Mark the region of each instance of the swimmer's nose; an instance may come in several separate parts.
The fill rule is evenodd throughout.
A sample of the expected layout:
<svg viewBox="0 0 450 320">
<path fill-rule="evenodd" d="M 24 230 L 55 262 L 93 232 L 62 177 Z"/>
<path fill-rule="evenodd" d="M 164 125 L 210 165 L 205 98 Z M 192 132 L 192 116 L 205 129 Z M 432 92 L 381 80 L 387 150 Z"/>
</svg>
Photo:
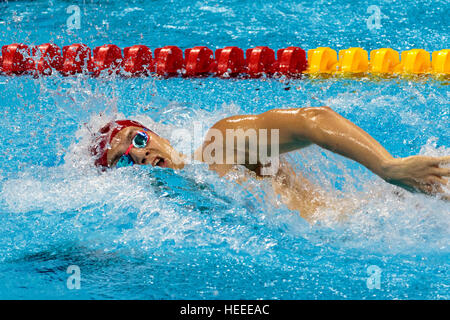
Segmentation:
<svg viewBox="0 0 450 320">
<path fill-rule="evenodd" d="M 166 149 L 169 145 L 171 147 L 169 140 L 166 139 L 161 137 L 155 137 L 149 141 L 151 142 L 146 146 L 151 149 L 166 150 Z"/>
<path fill-rule="evenodd" d="M 159 149 L 163 147 L 164 145 L 161 140 L 163 140 L 164 139 L 160 139 L 154 138 L 155 139 L 151 139 L 149 145 L 148 143 L 147 148 L 154 149 Z"/>
</svg>

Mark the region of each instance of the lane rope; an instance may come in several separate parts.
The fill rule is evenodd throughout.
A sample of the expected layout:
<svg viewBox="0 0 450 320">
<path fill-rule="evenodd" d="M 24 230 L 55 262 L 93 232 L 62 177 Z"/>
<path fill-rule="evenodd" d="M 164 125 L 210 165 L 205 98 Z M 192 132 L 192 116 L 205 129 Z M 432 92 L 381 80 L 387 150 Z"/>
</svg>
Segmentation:
<svg viewBox="0 0 450 320">
<path fill-rule="evenodd" d="M 243 78 L 274 77 L 284 76 L 289 77 L 321 77 L 332 76 L 355 77 L 370 74 L 383 77 L 421 75 L 429 75 L 447 78 L 450 74 L 450 49 L 444 49 L 430 53 L 422 49 L 412 49 L 401 53 L 388 47 L 370 51 L 370 61 L 368 51 L 358 47 L 345 49 L 338 52 L 328 47 L 321 47 L 306 51 L 299 47 L 289 47 L 277 50 L 276 55 L 274 50 L 266 46 L 259 46 L 245 51 L 238 47 L 231 46 L 215 50 L 215 52 L 206 46 L 198 46 L 182 50 L 176 46 L 166 46 L 153 51 L 145 45 L 136 45 L 122 49 L 113 44 L 108 44 L 91 49 L 85 44 L 72 44 L 61 49 L 52 42 L 36 46 L 29 46 L 25 44 L 17 43 L 3 46 L 0 61 L 0 75 L 50 75 L 58 72 L 66 76 L 85 73 L 95 77 L 104 74 L 119 74 L 126 77 L 145 76 L 155 75 L 165 77 L 179 76 L 184 77 L 193 77 L 216 76 L 223 78 L 239 77 Z"/>
</svg>

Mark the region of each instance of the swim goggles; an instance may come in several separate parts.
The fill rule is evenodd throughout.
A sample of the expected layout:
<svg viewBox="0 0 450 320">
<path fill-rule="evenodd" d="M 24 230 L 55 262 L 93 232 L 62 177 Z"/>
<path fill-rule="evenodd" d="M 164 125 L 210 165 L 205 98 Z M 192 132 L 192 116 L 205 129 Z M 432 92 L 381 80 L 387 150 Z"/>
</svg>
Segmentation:
<svg viewBox="0 0 450 320">
<path fill-rule="evenodd" d="M 150 139 L 149 135 L 145 132 L 146 130 L 144 129 L 145 131 L 138 131 L 134 137 L 133 136 L 132 142 L 125 152 L 119 159 L 116 165 L 117 168 L 130 166 L 134 165 L 134 162 L 129 153 L 133 147 L 138 148 L 145 148 L 147 145 Z"/>
</svg>

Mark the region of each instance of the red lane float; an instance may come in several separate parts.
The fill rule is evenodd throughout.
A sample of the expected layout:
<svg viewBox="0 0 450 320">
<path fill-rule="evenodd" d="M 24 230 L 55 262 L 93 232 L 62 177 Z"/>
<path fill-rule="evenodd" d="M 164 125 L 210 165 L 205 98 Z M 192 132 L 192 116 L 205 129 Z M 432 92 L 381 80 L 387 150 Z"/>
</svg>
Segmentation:
<svg viewBox="0 0 450 320">
<path fill-rule="evenodd" d="M 61 49 L 57 45 L 48 43 L 47 44 L 43 44 L 33 48 L 33 58 L 35 61 L 34 69 L 40 74 L 45 75 L 51 75 L 54 69 L 60 71 L 62 67 L 63 60 L 61 54 Z"/>
<path fill-rule="evenodd" d="M 86 71 L 91 70 L 91 49 L 87 46 L 83 44 L 71 44 L 73 45 L 63 47 L 63 62 L 61 72 L 64 75 L 72 75 Z"/>
<path fill-rule="evenodd" d="M 278 67 L 278 73 L 289 76 L 297 76 L 301 74 L 306 70 L 307 66 L 306 52 L 302 48 L 296 47 L 290 47 L 278 50 L 277 53 L 278 61 L 277 59 Z"/>
<path fill-rule="evenodd" d="M 245 71 L 245 62 L 243 49 L 233 46 L 222 48 L 215 51 L 217 66 L 214 66 L 213 72 L 222 77 L 230 77 L 235 76 Z"/>
<path fill-rule="evenodd" d="M 291 47 L 277 50 L 277 60 L 273 49 L 263 46 L 247 49 L 244 58 L 244 51 L 240 48 L 232 46 L 215 50 L 215 58 L 212 50 L 205 46 L 199 46 L 185 50 L 184 59 L 182 50 L 176 46 L 167 46 L 155 49 L 153 59 L 151 50 L 146 45 L 137 45 L 125 48 L 122 57 L 122 51 L 118 46 L 111 44 L 96 47 L 91 54 L 91 49 L 84 44 L 75 44 L 64 46 L 61 55 L 60 48 L 54 44 L 47 43 L 33 48 L 31 56 L 29 47 L 23 44 L 12 44 L 2 48 L 3 56 L 0 57 L 0 71 L 9 74 L 21 74 L 27 72 L 49 75 L 55 70 L 60 72 L 64 75 L 71 75 L 88 72 L 94 76 L 99 76 L 104 70 L 107 74 L 120 73 L 126 76 L 148 75 L 153 72 L 161 76 L 173 76 L 182 75 L 188 77 L 204 76 L 212 74 L 222 77 L 233 77 L 244 74 L 254 78 L 266 75 L 282 74 L 292 76 L 297 76 L 306 70 L 306 55 L 303 49 L 296 47 Z"/>
<path fill-rule="evenodd" d="M 134 76 L 143 75 L 148 75 L 154 68 L 154 62 L 152 58 L 152 52 L 147 46 L 143 45 L 134 45 L 136 46 L 128 47 L 124 48 L 124 58 L 123 67 L 124 71 Z"/>
<path fill-rule="evenodd" d="M 116 73 L 117 74 L 122 64 L 123 59 L 122 55 L 121 50 L 117 45 L 110 44 L 97 47 L 93 50 L 93 55 L 89 67 L 94 76 L 99 76 L 102 71 L 107 70 L 108 74 Z"/>
<path fill-rule="evenodd" d="M 212 50 L 204 46 L 198 46 L 193 48 L 187 49 L 185 51 L 185 73 L 184 75 L 188 77 L 192 77 L 206 75 L 211 72 L 214 64 L 214 55 Z"/>
<path fill-rule="evenodd" d="M 250 77 L 259 77 L 264 74 L 270 75 L 276 72 L 275 55 L 274 50 L 265 46 L 260 46 L 250 49 L 246 49 L 246 71 Z"/>
<path fill-rule="evenodd" d="M 33 61 L 31 58 L 31 53 L 30 49 L 27 45 L 23 44 L 15 43 L 16 44 L 6 45 L 2 47 L 2 70 L 5 74 L 10 75 L 14 74 L 19 75 L 24 73 L 33 68 Z"/>
<path fill-rule="evenodd" d="M 167 46 L 155 49 L 156 73 L 162 76 L 173 76 L 178 74 L 184 66 L 184 62 L 182 50 L 176 46 Z"/>
<path fill-rule="evenodd" d="M 155 49 L 153 59 L 151 50 L 146 45 L 136 45 L 122 50 L 117 45 L 109 44 L 95 48 L 91 55 L 91 49 L 83 44 L 74 44 L 63 47 L 62 54 L 58 45 L 47 43 L 34 47 L 19 43 L 15 43 L 1 47 L 0 66 L 0 73 L 9 75 L 32 74 L 50 75 L 57 71 L 64 75 L 71 75 L 82 73 L 98 76 L 103 73 L 130 76 L 149 75 L 155 73 L 161 76 L 180 76 L 191 77 L 211 75 L 222 77 L 230 77 L 241 76 L 255 78 L 263 75 L 297 77 L 303 74 L 324 75 L 329 76 L 330 74 L 339 76 L 371 73 L 376 75 L 381 74 L 407 75 L 426 74 L 447 78 L 450 74 L 450 48 L 433 52 L 431 60 L 429 52 L 421 49 L 414 49 L 402 52 L 401 56 L 390 48 L 384 48 L 372 51 L 370 62 L 366 51 L 361 48 L 351 48 L 340 51 L 339 62 L 335 51 L 326 47 L 321 47 L 308 51 L 309 63 L 304 49 L 297 47 L 288 47 L 277 51 L 276 57 L 273 49 L 263 46 L 247 49 L 244 56 L 244 51 L 237 47 L 231 46 L 215 50 L 215 58 L 212 50 L 204 46 L 185 49 L 184 56 L 182 50 L 176 46 L 169 46 Z"/>
</svg>

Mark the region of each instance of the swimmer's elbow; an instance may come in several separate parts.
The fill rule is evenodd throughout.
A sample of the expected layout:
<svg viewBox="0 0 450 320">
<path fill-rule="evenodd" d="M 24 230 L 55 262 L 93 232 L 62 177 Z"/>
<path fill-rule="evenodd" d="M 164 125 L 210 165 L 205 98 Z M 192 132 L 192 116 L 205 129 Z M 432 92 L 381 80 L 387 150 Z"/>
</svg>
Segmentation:
<svg viewBox="0 0 450 320">
<path fill-rule="evenodd" d="M 308 143 L 314 143 L 317 139 L 322 137 L 323 133 L 322 128 L 326 126 L 327 122 L 331 122 L 332 118 L 335 117 L 335 112 L 329 107 L 324 106 L 322 107 L 311 107 L 288 109 L 272 109 L 258 116 L 258 127 L 263 128 L 280 129 L 280 140 L 292 147 L 303 146 Z"/>
<path fill-rule="evenodd" d="M 322 106 L 320 107 L 310 107 L 302 108 L 298 110 L 298 119 L 301 125 L 302 131 L 302 135 L 306 138 L 311 138 L 321 133 L 324 126 L 332 123 L 336 116 L 336 114 L 330 107 L 326 106 Z"/>
<path fill-rule="evenodd" d="M 299 115 L 306 121 L 315 121 L 330 117 L 330 116 L 334 116 L 335 113 L 330 107 L 326 106 L 323 106 L 319 107 L 308 107 L 299 109 Z"/>
</svg>

